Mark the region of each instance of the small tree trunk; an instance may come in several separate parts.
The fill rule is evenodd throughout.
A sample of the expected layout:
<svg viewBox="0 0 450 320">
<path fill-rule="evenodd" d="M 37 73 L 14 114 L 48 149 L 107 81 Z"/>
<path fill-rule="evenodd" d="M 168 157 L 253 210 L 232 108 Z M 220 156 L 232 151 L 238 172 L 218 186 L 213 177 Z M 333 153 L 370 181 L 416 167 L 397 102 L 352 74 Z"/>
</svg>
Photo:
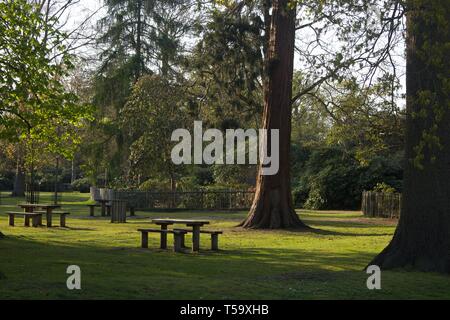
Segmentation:
<svg viewBox="0 0 450 320">
<path fill-rule="evenodd" d="M 24 197 L 25 195 L 25 178 L 26 176 L 24 168 L 23 162 L 20 158 L 19 160 L 18 158 L 16 166 L 16 170 L 14 184 L 12 195 L 12 197 Z"/>
<path fill-rule="evenodd" d="M 448 27 L 438 25 L 439 19 L 435 18 L 437 12 L 447 17 L 444 2 L 426 2 L 418 9 L 409 11 L 407 19 L 407 103 L 406 160 L 404 178 L 403 200 L 400 220 L 393 239 L 386 249 L 373 260 L 369 265 L 377 265 L 384 269 L 403 267 L 410 267 L 424 271 L 450 272 L 450 114 L 448 85 L 444 87 L 448 77 L 449 64 L 448 62 L 449 50 L 443 46 L 449 41 Z M 433 134 L 434 138 L 439 138 L 440 147 L 426 145 L 420 152 L 421 165 L 417 165 L 417 146 L 424 142 L 424 133 L 434 126 L 438 127 Z M 422 97 L 429 94 L 430 99 L 424 101 Z"/>
<path fill-rule="evenodd" d="M 171 208 L 175 208 L 176 206 L 176 180 L 173 173 L 170 174 L 171 193 Z"/>
<path fill-rule="evenodd" d="M 295 35 L 295 9 L 288 9 L 289 0 L 273 0 L 269 52 L 268 56 L 269 60 L 267 87 L 265 89 L 265 103 L 263 117 L 263 129 L 279 129 L 280 137 L 280 168 L 278 174 L 271 176 L 261 176 L 261 165 L 258 173 L 255 197 L 248 218 L 240 225 L 246 228 L 306 228 L 296 213 L 293 204 L 291 193 L 290 170 L 290 159 L 292 88 Z"/>
</svg>

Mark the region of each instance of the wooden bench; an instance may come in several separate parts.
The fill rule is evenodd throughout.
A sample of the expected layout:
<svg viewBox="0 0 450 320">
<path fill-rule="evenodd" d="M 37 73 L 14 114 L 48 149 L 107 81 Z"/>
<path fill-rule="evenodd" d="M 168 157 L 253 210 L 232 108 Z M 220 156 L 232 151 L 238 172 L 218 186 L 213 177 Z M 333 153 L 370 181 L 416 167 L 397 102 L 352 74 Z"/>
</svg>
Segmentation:
<svg viewBox="0 0 450 320">
<path fill-rule="evenodd" d="M 36 212 L 32 213 L 28 212 L 6 212 L 9 216 L 9 225 L 14 227 L 15 223 L 15 216 L 23 216 L 25 219 L 24 226 L 29 228 L 30 224 L 30 219 L 31 217 L 33 227 L 39 227 L 42 216 L 42 213 L 38 213 Z"/>
<path fill-rule="evenodd" d="M 187 231 L 183 230 L 171 230 L 151 229 L 138 229 L 142 236 L 141 241 L 141 248 L 148 248 L 148 233 L 160 233 L 161 237 L 160 238 L 160 249 L 167 249 L 167 234 L 172 233 L 174 236 L 174 252 L 182 252 L 183 247 L 184 237 Z"/>
<path fill-rule="evenodd" d="M 210 234 L 211 236 L 211 250 L 218 251 L 219 249 L 218 242 L 218 238 L 220 234 L 223 234 L 223 231 L 215 231 L 205 230 L 201 230 L 200 233 L 203 234 Z M 182 229 L 173 229 L 179 231 L 184 231 L 187 233 L 192 233 L 192 230 Z M 182 245 L 184 248 L 184 234 L 182 237 Z"/>
<path fill-rule="evenodd" d="M 52 214 L 59 215 L 60 217 L 60 227 L 66 227 L 66 216 L 71 214 L 69 212 L 61 211 L 52 211 Z M 42 214 L 46 214 L 46 211 L 37 211 L 34 213 Z M 49 223 L 48 226 L 52 226 L 50 221 L 50 225 Z"/>
</svg>

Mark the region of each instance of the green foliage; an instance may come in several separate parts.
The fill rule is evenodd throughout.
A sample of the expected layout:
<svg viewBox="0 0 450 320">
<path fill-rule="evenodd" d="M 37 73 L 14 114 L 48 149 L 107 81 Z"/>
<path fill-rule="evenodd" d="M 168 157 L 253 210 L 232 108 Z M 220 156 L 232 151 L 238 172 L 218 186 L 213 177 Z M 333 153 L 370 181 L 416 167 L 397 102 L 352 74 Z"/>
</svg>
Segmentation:
<svg viewBox="0 0 450 320">
<path fill-rule="evenodd" d="M 139 190 L 146 191 L 170 191 L 170 182 L 166 180 L 156 179 L 149 179 L 144 182 L 139 186 Z"/>
<path fill-rule="evenodd" d="M 0 175 L 0 190 L 3 191 L 12 190 L 13 188 L 13 180 L 11 176 L 5 176 L 1 174 Z"/>
<path fill-rule="evenodd" d="M 92 186 L 92 182 L 91 179 L 87 178 L 82 178 L 80 179 L 74 180 L 71 184 L 73 190 L 76 191 L 83 193 L 86 193 L 90 191 L 90 187 Z"/>
<path fill-rule="evenodd" d="M 195 85 L 192 90 L 191 107 L 202 119 L 215 127 L 225 129 L 237 127 L 243 127 L 249 124 L 256 127 L 259 123 L 263 104 L 261 79 L 263 74 L 263 60 L 262 49 L 264 45 L 264 39 L 263 34 L 264 24 L 260 16 L 259 1 L 252 3 L 248 3 L 249 8 L 237 15 L 233 15 L 217 10 L 212 10 L 207 17 L 207 22 L 202 29 L 203 38 L 197 43 L 192 54 L 187 61 L 186 70 L 189 74 L 192 81 Z"/>
<path fill-rule="evenodd" d="M 127 187 L 136 186 L 139 180 L 136 175 L 132 175 L 129 161 L 131 149 L 142 143 L 136 142 L 134 136 L 129 136 L 127 130 L 121 127 L 121 117 L 127 101 L 131 98 L 133 87 L 141 76 L 157 74 L 169 81 L 182 77 L 178 74 L 185 50 L 184 36 L 191 34 L 196 24 L 198 14 L 194 9 L 197 0 L 105 0 L 106 15 L 97 23 L 100 36 L 97 40 L 103 50 L 100 55 L 101 65 L 97 68 L 93 83 L 94 91 L 94 103 L 97 107 L 97 116 L 98 120 L 92 127 L 95 136 L 86 149 L 88 169 L 94 176 L 99 167 L 107 171 L 110 178 L 122 183 Z"/>
<path fill-rule="evenodd" d="M 384 158 L 380 157 L 372 159 L 367 166 L 362 166 L 356 158 L 354 154 L 349 154 L 338 148 L 327 147 L 329 148 L 315 149 L 311 150 L 304 160 L 296 165 L 293 169 L 293 192 L 296 205 L 310 209 L 358 209 L 361 201 L 361 196 L 363 191 L 373 189 L 380 181 L 384 181 L 401 189 L 402 171 L 401 161 L 402 157 L 395 156 L 388 158 Z"/>
<path fill-rule="evenodd" d="M 227 188 L 238 189 L 248 189 L 253 182 L 256 176 L 256 166 L 246 165 L 214 165 L 212 169 L 215 184 L 223 186 Z"/>
<path fill-rule="evenodd" d="M 373 189 L 372 191 L 382 193 L 395 193 L 397 192 L 396 189 L 387 184 L 383 182 L 381 183 L 377 183 L 377 184 Z"/>
<path fill-rule="evenodd" d="M 177 190 L 182 191 L 187 191 L 185 192 L 200 190 L 202 186 L 200 185 L 197 177 L 193 176 L 183 176 L 177 183 Z"/>
<path fill-rule="evenodd" d="M 184 110 L 184 88 L 177 84 L 172 83 L 161 77 L 155 75 L 153 76 L 145 76 L 140 79 L 133 88 L 133 92 L 121 113 L 121 128 L 133 142 L 131 146 L 131 153 L 130 155 L 131 167 L 134 173 L 150 177 L 158 176 L 167 179 L 171 179 L 184 169 L 183 166 L 178 166 L 174 165 L 171 159 L 171 152 L 174 144 L 171 140 L 171 136 L 173 131 L 179 128 L 183 128 L 187 122 Z"/>
<path fill-rule="evenodd" d="M 67 92 L 62 80 L 73 67 L 70 57 L 63 42 L 69 37 L 54 27 L 54 21 L 47 21 L 37 6 L 25 0 L 0 2 L 0 138 L 5 138 L 11 141 L 24 141 L 38 143 L 40 147 L 51 152 L 62 154 L 66 157 L 70 158 L 80 141 L 77 130 L 85 124 L 91 117 L 91 111 L 90 107 L 77 103 L 77 98 L 73 93 Z"/>
</svg>

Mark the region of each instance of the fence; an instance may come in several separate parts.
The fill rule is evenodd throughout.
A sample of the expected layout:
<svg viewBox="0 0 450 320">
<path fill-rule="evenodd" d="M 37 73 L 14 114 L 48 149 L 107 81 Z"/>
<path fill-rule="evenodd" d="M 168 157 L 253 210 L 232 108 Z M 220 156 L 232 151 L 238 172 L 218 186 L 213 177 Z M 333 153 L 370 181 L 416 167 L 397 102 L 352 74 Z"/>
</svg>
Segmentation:
<svg viewBox="0 0 450 320">
<path fill-rule="evenodd" d="M 362 210 L 365 216 L 370 217 L 395 218 L 400 218 L 401 207 L 402 195 L 397 193 L 384 193 L 364 191 L 362 197 Z"/>
<path fill-rule="evenodd" d="M 196 210 L 248 210 L 251 206 L 254 195 L 254 191 L 232 190 L 209 191 L 171 192 L 162 192 L 127 190 L 95 190 L 95 188 L 91 188 L 91 194 L 94 200 L 99 199 L 118 199 L 126 201 L 132 207 L 143 210 L 152 209 L 173 209 Z"/>
</svg>

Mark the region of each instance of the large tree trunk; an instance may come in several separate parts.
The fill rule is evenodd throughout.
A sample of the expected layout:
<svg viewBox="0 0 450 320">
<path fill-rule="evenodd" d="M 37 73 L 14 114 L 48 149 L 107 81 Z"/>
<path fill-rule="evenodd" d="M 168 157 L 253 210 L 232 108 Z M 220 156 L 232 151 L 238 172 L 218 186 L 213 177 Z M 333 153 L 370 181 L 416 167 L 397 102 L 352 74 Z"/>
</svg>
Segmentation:
<svg viewBox="0 0 450 320">
<path fill-rule="evenodd" d="M 290 171 L 291 112 L 293 67 L 295 36 L 295 8 L 288 9 L 289 0 L 273 0 L 269 49 L 269 58 L 268 79 L 265 91 L 265 101 L 263 117 L 263 129 L 279 129 L 280 137 L 280 168 L 278 174 L 271 176 L 265 176 L 261 174 L 262 167 L 260 166 L 257 179 L 256 194 L 248 218 L 240 225 L 246 228 L 306 228 L 297 215 L 294 208 L 291 194 Z"/>
<path fill-rule="evenodd" d="M 425 1 L 423 6 L 408 13 L 407 22 L 407 110 L 406 155 L 403 198 L 401 217 L 393 239 L 386 249 L 372 261 L 370 265 L 377 265 L 384 269 L 408 267 L 424 271 L 450 272 L 450 116 L 448 83 L 444 84 L 448 79 L 449 61 L 449 50 L 442 45 L 449 42 L 449 32 L 448 27 L 438 25 L 437 13 L 447 18 L 449 13 L 444 1 Z M 436 130 L 431 136 L 439 139 L 440 146 L 426 146 L 421 150 L 416 147 L 426 142 L 424 134 L 436 125 Z M 418 162 L 418 152 L 423 158 Z"/>
<path fill-rule="evenodd" d="M 25 195 L 25 175 L 26 177 L 23 161 L 19 158 L 16 165 L 16 170 L 14 184 L 12 193 L 12 197 L 24 197 Z"/>
</svg>

